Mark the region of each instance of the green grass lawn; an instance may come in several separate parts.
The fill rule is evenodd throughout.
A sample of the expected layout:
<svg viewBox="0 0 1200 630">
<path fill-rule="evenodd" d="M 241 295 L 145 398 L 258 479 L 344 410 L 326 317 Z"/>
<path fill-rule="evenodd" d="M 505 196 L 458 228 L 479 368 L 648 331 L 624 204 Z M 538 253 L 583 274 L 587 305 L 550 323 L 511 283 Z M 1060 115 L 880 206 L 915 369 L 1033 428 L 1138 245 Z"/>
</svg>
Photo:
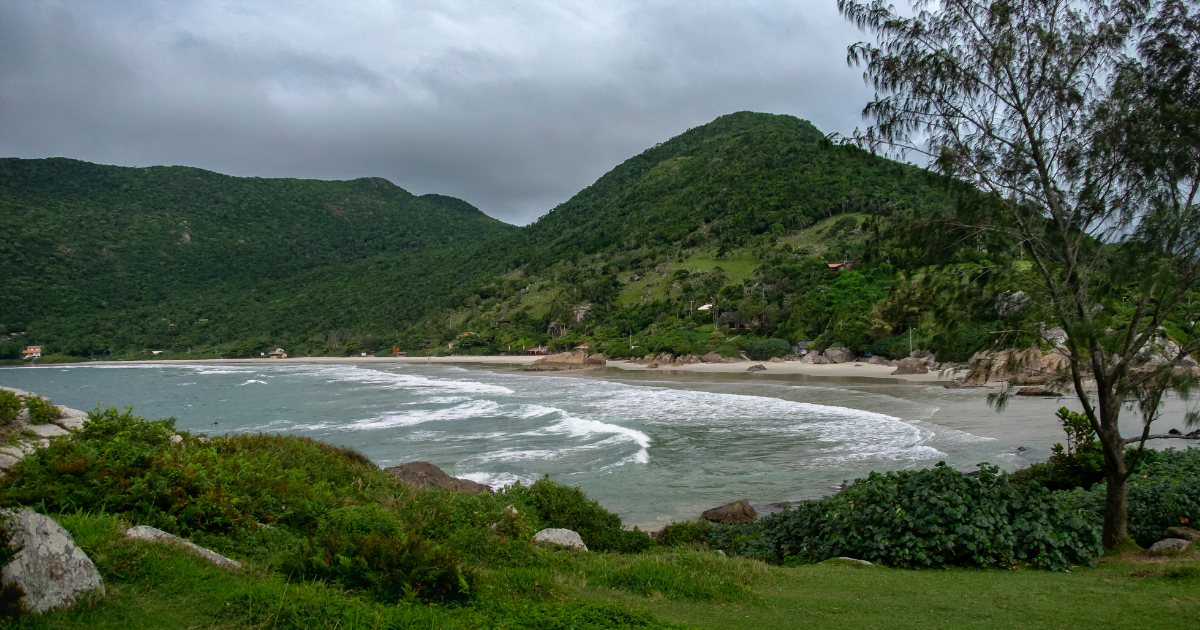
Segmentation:
<svg viewBox="0 0 1200 630">
<path fill-rule="evenodd" d="M 213 628 L 662 628 L 674 626 L 719 629 L 814 628 L 1054 628 L 1200 628 L 1200 551 L 1161 561 L 1131 553 L 1065 574 L 1026 570 L 900 570 L 856 565 L 837 560 L 789 569 L 693 549 L 663 549 L 632 555 L 545 552 L 535 566 L 485 570 L 484 588 L 474 603 L 466 607 L 380 604 L 318 582 L 294 581 L 265 565 L 252 562 L 242 571 L 223 570 L 178 548 L 122 539 L 125 523 L 112 516 L 59 515 L 59 519 L 94 560 L 105 579 L 109 595 L 81 603 L 73 609 L 38 617 L 26 616 L 14 628 L 208 629 Z"/>
</svg>

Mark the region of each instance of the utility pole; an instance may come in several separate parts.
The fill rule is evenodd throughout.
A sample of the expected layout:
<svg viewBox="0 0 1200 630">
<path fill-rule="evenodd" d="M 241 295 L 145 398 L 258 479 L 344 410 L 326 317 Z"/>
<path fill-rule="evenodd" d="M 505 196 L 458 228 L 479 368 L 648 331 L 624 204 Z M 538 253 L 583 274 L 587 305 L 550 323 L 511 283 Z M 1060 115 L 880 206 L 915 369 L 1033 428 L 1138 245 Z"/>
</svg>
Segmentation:
<svg viewBox="0 0 1200 630">
<path fill-rule="evenodd" d="M 912 335 L 912 328 L 910 327 L 909 335 L 910 355 L 911 356 L 913 350 Z"/>
</svg>

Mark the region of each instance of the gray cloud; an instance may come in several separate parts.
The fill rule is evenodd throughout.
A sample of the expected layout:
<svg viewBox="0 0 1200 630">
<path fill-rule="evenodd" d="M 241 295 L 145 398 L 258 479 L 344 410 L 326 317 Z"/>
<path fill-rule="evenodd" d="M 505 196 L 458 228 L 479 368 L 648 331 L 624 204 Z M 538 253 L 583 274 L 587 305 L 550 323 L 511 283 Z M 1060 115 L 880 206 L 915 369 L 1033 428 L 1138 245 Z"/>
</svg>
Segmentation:
<svg viewBox="0 0 1200 630">
<path fill-rule="evenodd" d="M 845 47 L 863 36 L 837 15 L 834 0 L 796 2 L 526 2 L 515 5 L 445 1 L 317 3 L 277 2 L 16 2 L 0 3 L 0 155 L 23 157 L 63 156 L 119 165 L 184 164 L 231 174 L 338 179 L 381 175 L 415 193 L 437 192 L 461 197 L 502 220 L 523 224 L 550 210 L 627 157 L 720 115 L 742 110 L 792 114 L 813 121 L 821 130 L 849 132 L 860 124 L 859 112 L 870 95 L 858 70 L 845 66 Z"/>
</svg>

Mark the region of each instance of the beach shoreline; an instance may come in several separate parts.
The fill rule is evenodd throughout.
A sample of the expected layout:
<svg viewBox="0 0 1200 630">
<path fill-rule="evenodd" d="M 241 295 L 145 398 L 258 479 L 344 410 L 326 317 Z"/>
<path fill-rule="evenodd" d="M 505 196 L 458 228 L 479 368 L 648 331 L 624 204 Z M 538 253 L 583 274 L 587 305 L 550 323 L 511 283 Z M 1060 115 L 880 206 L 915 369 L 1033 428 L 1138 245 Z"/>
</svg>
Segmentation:
<svg viewBox="0 0 1200 630">
<path fill-rule="evenodd" d="M 963 369 L 941 372 L 933 370 L 926 374 L 895 375 L 895 367 L 858 362 L 835 364 L 812 364 L 795 361 L 781 362 L 765 362 L 745 361 L 734 363 L 701 363 L 653 368 L 623 360 L 609 360 L 605 367 L 637 372 L 734 374 L 745 373 L 751 365 L 762 365 L 765 369 L 748 375 L 792 375 L 810 377 L 884 379 L 899 383 L 905 382 L 922 385 L 949 384 L 967 373 Z M 100 366 L 173 365 L 190 365 L 270 364 L 277 365 L 320 364 L 382 365 L 397 364 L 443 364 L 528 366 L 542 356 L 492 355 L 485 356 L 409 357 L 310 357 L 223 359 L 159 359 L 128 361 L 93 361 L 77 363 L 41 364 L 11 367 L 39 367 L 58 368 Z M 596 367 L 568 371 L 580 373 L 604 369 Z M 560 374 L 567 371 L 529 372 Z"/>
</svg>

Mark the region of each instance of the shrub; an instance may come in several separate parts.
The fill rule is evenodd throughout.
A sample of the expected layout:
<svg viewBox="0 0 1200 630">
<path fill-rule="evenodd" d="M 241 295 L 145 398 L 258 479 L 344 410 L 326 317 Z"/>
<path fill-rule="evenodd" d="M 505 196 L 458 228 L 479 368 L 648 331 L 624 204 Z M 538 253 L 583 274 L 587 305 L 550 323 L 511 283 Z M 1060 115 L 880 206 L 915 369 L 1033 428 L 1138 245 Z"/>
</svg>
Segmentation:
<svg viewBox="0 0 1200 630">
<path fill-rule="evenodd" d="M 1090 512 L 1067 504 L 1046 488 L 1016 485 L 995 467 L 982 464 L 977 476 L 967 476 L 940 463 L 932 469 L 869 474 L 830 498 L 809 502 L 742 526 L 714 526 L 708 544 L 737 553 L 781 562 L 791 557 L 815 563 L 833 557 L 848 556 L 891 566 L 907 568 L 966 566 L 1032 566 L 1053 571 L 1091 562 L 1100 552 L 1100 527 Z"/>
<path fill-rule="evenodd" d="M 401 524 L 394 515 L 378 505 L 342 507 L 330 512 L 313 535 L 302 542 L 298 549 L 283 561 L 283 570 L 305 577 L 333 582 L 345 587 L 362 591 L 385 603 L 417 598 L 434 602 L 466 601 L 478 583 L 478 576 L 472 571 L 464 569 L 454 551 L 431 544 L 415 533 L 403 533 Z"/>
<path fill-rule="evenodd" d="M 688 545 L 702 543 L 712 526 L 708 521 L 681 521 L 670 523 L 660 530 L 655 539 L 658 544 L 666 547 Z"/>
<path fill-rule="evenodd" d="M 20 398 L 15 394 L 6 390 L 0 390 L 0 426 L 4 426 L 12 424 L 16 419 L 19 414 L 22 404 Z"/>
<path fill-rule="evenodd" d="M 14 474 L 0 479 L 0 506 L 43 504 L 50 512 L 83 509 L 122 513 L 136 524 L 148 524 L 185 537 L 197 532 L 226 533 L 258 529 L 258 523 L 279 523 L 303 530 L 316 524 L 328 511 L 349 501 L 368 499 L 381 491 L 401 492 L 394 479 L 352 451 L 297 437 L 250 435 L 216 438 L 205 444 L 185 433 L 183 445 L 173 445 L 174 419 L 147 421 L 131 412 L 96 408 L 72 440 L 59 440 L 20 461 Z"/>
<path fill-rule="evenodd" d="M 636 528 L 624 531 L 619 517 L 603 508 L 597 501 L 588 499 L 580 488 L 561 485 L 548 479 L 542 479 L 527 487 L 516 485 L 509 489 L 508 493 L 524 503 L 532 509 L 544 527 L 570 529 L 576 531 L 591 551 L 613 551 L 621 553 L 637 553 L 647 549 L 653 545 L 653 540 L 645 533 Z"/>
<path fill-rule="evenodd" d="M 789 353 L 791 348 L 790 344 L 786 340 L 775 338 L 768 338 L 766 339 L 757 339 L 747 342 L 744 346 L 747 355 L 750 359 L 760 361 L 783 356 Z"/>
<path fill-rule="evenodd" d="M 869 350 L 872 354 L 886 357 L 890 359 L 897 360 L 908 357 L 910 353 L 910 345 L 909 334 L 907 333 L 884 338 L 876 341 L 870 345 Z M 918 347 L 919 338 L 914 334 L 911 348 Z"/>
<path fill-rule="evenodd" d="M 25 397 L 25 405 L 29 411 L 29 420 L 31 424 L 46 424 L 61 417 L 61 412 L 58 407 L 53 404 L 51 400 L 35 395 L 30 395 Z"/>
</svg>

